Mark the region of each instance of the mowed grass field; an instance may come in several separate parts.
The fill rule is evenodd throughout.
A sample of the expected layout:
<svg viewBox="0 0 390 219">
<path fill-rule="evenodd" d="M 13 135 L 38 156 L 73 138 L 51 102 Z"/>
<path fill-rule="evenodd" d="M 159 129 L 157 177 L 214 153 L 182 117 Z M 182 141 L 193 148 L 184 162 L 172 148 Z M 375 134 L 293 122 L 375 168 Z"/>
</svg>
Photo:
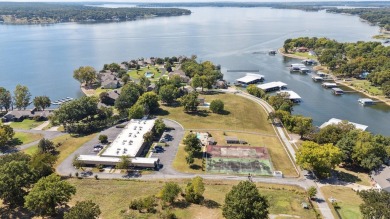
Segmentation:
<svg viewBox="0 0 390 219">
<path fill-rule="evenodd" d="M 362 202 L 361 198 L 357 195 L 357 193 L 350 188 L 338 186 L 322 186 L 321 189 L 328 203 L 332 210 L 333 215 L 337 218 L 338 218 L 336 213 L 328 199 L 332 197 L 332 198 L 336 199 L 337 202 L 340 207 L 341 208 L 337 211 L 340 213 L 342 219 L 359 219 L 363 218 L 363 217 L 360 211 L 359 206 Z"/>
<path fill-rule="evenodd" d="M 250 100 L 233 94 L 227 94 L 222 93 L 218 94 L 210 94 L 208 95 L 202 94 L 198 97 L 204 97 L 206 102 L 210 103 L 212 100 L 219 99 L 223 101 L 225 105 L 225 109 L 226 113 L 223 115 L 212 113 L 206 108 L 199 107 L 200 111 L 199 113 L 185 113 L 182 107 L 170 107 L 162 105 L 162 117 L 172 119 L 183 125 L 185 129 L 211 129 L 234 130 L 238 130 L 252 132 L 259 132 L 269 134 L 275 134 L 273 129 L 267 119 L 268 115 L 259 105 Z"/>
<path fill-rule="evenodd" d="M 77 190 L 76 194 L 69 203 L 72 207 L 78 201 L 87 200 L 91 200 L 99 205 L 102 212 L 101 218 L 121 218 L 123 213 L 129 211 L 129 204 L 133 199 L 150 195 L 156 195 L 162 188 L 166 181 L 162 180 L 158 181 L 139 181 L 111 180 L 77 179 L 73 178 L 68 180 L 72 185 L 76 186 Z M 267 196 L 271 207 L 269 209 L 271 214 L 287 214 L 299 216 L 306 219 L 315 218 L 315 213 L 311 210 L 306 210 L 301 208 L 301 202 L 306 199 L 304 190 L 297 187 L 268 184 L 261 184 L 257 184 L 261 194 Z M 238 181 L 215 181 L 205 180 L 205 200 L 210 204 L 209 206 L 192 204 L 188 206 L 182 204 L 174 208 L 173 211 L 179 218 L 191 218 L 214 219 L 223 218 L 221 208 L 223 204 L 226 193 L 231 190 L 232 186 L 238 184 Z M 158 218 L 158 214 L 141 214 L 136 211 L 130 211 L 142 218 Z M 184 189 L 186 184 L 190 180 L 174 180 Z M 183 200 L 180 196 L 178 201 Z"/>
<path fill-rule="evenodd" d="M 55 165 L 54 166 L 56 167 L 62 162 L 72 153 L 84 144 L 89 141 L 97 135 L 93 134 L 80 137 L 75 137 L 68 134 L 67 134 L 60 136 L 51 140 L 52 141 L 53 141 L 55 145 L 59 143 L 62 144 L 57 148 L 60 153 L 57 161 Z M 37 145 L 35 145 L 23 151 L 26 153 L 30 155 L 34 154 L 38 149 Z"/>
<path fill-rule="evenodd" d="M 23 129 L 28 130 L 36 127 L 45 122 L 43 121 L 37 121 L 30 119 L 25 119 L 21 122 L 13 122 L 9 125 L 13 128 L 16 129 Z"/>
<path fill-rule="evenodd" d="M 27 133 L 23 132 L 15 132 L 13 139 L 15 139 L 18 144 L 19 145 L 26 144 L 39 140 L 43 137 L 42 134 Z"/>
</svg>

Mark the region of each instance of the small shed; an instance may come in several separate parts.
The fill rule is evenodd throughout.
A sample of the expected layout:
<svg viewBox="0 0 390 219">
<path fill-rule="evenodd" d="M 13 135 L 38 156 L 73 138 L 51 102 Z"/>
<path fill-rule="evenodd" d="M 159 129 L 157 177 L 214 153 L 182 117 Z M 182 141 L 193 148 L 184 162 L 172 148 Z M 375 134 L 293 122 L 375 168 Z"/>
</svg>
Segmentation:
<svg viewBox="0 0 390 219">
<path fill-rule="evenodd" d="M 239 139 L 235 136 L 226 136 L 225 139 L 227 144 L 240 144 L 240 143 Z"/>
</svg>

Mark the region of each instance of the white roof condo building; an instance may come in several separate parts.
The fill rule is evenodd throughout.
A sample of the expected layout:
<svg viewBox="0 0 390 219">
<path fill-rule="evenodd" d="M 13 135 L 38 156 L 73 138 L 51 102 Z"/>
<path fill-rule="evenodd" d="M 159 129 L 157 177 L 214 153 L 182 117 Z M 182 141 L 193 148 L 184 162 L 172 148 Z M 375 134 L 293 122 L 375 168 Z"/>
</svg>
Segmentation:
<svg viewBox="0 0 390 219">
<path fill-rule="evenodd" d="M 260 82 L 264 80 L 264 75 L 249 73 L 247 73 L 246 76 L 243 77 L 236 80 L 239 83 L 248 85 L 249 84 L 255 84 Z"/>
<path fill-rule="evenodd" d="M 258 85 L 256 86 L 259 88 L 265 91 L 266 92 L 276 90 L 280 90 L 286 87 L 288 85 L 282 82 L 278 81 L 276 82 L 271 82 Z"/>
<path fill-rule="evenodd" d="M 136 157 L 139 153 L 139 152 L 143 145 L 144 141 L 143 137 L 145 133 L 151 131 L 154 126 L 155 120 L 153 119 L 149 120 L 139 119 L 132 119 L 125 127 L 123 130 L 116 138 L 106 149 L 100 156 L 107 157 L 119 157 L 124 155 L 131 157 Z"/>
<path fill-rule="evenodd" d="M 331 118 L 330 120 L 322 124 L 319 128 L 323 128 L 329 125 L 336 125 L 342 122 L 342 120 L 334 118 Z M 350 122 L 347 123 L 354 125 L 356 129 L 359 129 L 365 131 L 368 127 L 368 126 L 356 123 Z"/>
</svg>

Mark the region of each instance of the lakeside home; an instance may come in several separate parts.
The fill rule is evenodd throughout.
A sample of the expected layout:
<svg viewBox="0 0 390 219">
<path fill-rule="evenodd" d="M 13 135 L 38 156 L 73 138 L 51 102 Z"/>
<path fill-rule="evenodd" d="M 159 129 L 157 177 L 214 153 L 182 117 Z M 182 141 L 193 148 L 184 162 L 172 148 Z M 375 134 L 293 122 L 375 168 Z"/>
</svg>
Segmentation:
<svg viewBox="0 0 390 219">
<path fill-rule="evenodd" d="M 286 88 L 287 84 L 280 81 L 275 81 L 277 82 L 271 82 L 258 85 L 256 86 L 259 88 L 265 91 L 266 92 L 274 91 L 277 90 L 281 90 Z"/>
<path fill-rule="evenodd" d="M 329 125 L 336 125 L 343 122 L 344 121 L 336 118 L 331 118 L 330 120 L 324 123 L 319 127 L 320 129 L 325 127 Z M 360 124 L 347 121 L 350 124 L 354 125 L 356 129 L 361 129 L 359 130 L 365 131 L 368 127 L 368 126 Z"/>
<path fill-rule="evenodd" d="M 242 77 L 243 78 L 236 79 L 237 83 L 241 84 L 242 85 L 256 84 L 260 82 L 264 81 L 264 75 L 250 73 L 246 73 L 246 76 Z"/>
</svg>

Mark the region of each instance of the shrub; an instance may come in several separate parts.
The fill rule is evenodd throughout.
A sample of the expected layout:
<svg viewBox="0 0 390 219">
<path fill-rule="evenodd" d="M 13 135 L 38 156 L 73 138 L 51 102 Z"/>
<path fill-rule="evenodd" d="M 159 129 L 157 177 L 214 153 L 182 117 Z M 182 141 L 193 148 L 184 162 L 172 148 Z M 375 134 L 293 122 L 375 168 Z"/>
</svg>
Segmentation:
<svg viewBox="0 0 390 219">
<path fill-rule="evenodd" d="M 224 110 L 224 105 L 223 101 L 222 101 L 218 99 L 214 100 L 210 103 L 210 109 L 213 113 L 217 113 L 219 114 L 223 112 Z"/>
<path fill-rule="evenodd" d="M 108 136 L 106 135 L 99 135 L 99 141 L 104 144 L 105 143 L 109 142 L 108 141 Z"/>
</svg>

